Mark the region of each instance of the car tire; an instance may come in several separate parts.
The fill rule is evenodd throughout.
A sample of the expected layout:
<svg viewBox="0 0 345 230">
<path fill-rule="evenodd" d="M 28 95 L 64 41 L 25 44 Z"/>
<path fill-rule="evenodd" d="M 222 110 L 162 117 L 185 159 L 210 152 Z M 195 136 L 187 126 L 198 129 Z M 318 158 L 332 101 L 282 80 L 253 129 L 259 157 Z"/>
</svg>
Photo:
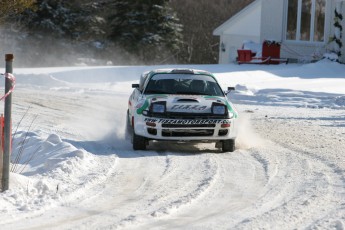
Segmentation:
<svg viewBox="0 0 345 230">
<path fill-rule="evenodd" d="M 135 134 L 134 130 L 133 133 L 133 144 L 132 142 L 133 146 L 133 149 L 136 150 L 146 150 L 146 142 L 147 142 L 146 138 L 143 137 Z"/>
<path fill-rule="evenodd" d="M 235 139 L 231 139 L 227 140 L 224 140 L 222 143 L 222 151 L 225 152 L 234 152 L 235 150 Z"/>
<path fill-rule="evenodd" d="M 133 129 L 130 123 L 129 115 L 129 111 L 127 109 L 126 122 L 125 137 L 126 140 L 132 140 L 133 130 Z"/>
</svg>

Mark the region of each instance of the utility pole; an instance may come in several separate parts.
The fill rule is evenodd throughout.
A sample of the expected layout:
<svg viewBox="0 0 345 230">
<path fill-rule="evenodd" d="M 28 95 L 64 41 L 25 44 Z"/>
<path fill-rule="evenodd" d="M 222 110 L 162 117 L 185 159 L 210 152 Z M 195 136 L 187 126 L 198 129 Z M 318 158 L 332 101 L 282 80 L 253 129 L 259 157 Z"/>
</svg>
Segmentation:
<svg viewBox="0 0 345 230">
<path fill-rule="evenodd" d="M 4 116 L 5 118 L 4 123 L 5 121 L 4 128 L 4 140 L 3 147 L 4 145 L 3 164 L 2 187 L 2 192 L 3 192 L 9 189 L 10 164 L 11 142 L 11 120 L 12 98 L 12 93 L 9 93 L 5 99 Z M 9 73 L 12 74 L 13 72 L 13 66 L 12 66 L 14 58 L 13 54 L 6 54 L 5 57 L 6 64 L 5 73 Z M 5 94 L 8 93 L 13 86 L 13 82 L 7 76 L 5 79 Z"/>
</svg>

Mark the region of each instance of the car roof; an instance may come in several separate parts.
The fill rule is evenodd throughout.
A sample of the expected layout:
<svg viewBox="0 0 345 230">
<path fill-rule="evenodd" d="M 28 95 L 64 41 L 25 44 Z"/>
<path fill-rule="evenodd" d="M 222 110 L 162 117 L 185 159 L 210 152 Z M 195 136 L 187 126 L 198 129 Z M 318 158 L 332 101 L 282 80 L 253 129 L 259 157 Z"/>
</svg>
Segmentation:
<svg viewBox="0 0 345 230">
<path fill-rule="evenodd" d="M 192 69 L 179 68 L 175 68 L 173 69 L 158 69 L 150 71 L 149 74 L 152 75 L 159 73 L 162 74 L 196 74 L 196 75 L 201 74 L 213 76 L 210 72 L 202 70 Z"/>
</svg>

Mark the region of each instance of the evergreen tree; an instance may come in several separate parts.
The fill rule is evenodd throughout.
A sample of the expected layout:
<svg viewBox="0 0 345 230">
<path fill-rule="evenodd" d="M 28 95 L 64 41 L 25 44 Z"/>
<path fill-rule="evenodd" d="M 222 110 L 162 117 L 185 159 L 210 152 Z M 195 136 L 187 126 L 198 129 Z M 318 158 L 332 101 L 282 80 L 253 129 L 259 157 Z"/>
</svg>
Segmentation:
<svg viewBox="0 0 345 230">
<path fill-rule="evenodd" d="M 109 18 L 110 22 L 110 39 L 131 54 L 134 54 L 146 63 L 152 63 L 155 61 L 164 59 L 179 51 L 179 48 L 182 41 L 182 26 L 175 14 L 170 7 L 168 7 L 167 0 L 123 0 L 121 1 L 112 1 L 111 5 L 113 12 Z"/>
<path fill-rule="evenodd" d="M 91 60 L 88 64 L 93 64 L 95 59 L 100 63 L 106 63 L 109 59 L 115 64 L 138 64 L 138 60 L 144 64 L 179 63 L 216 63 L 218 55 L 218 38 L 211 34 L 214 29 L 247 4 L 254 0 L 245 0 L 241 1 L 233 0 L 191 0 L 185 1 L 173 0 L 40 0 L 13 0 L 9 1 L 0 1 L 0 21 L 2 25 L 0 33 L 0 52 L 12 52 L 17 56 L 16 63 L 24 66 L 61 65 L 77 64 L 80 57 Z"/>
<path fill-rule="evenodd" d="M 16 43 L 19 45 L 15 48 L 24 54 L 20 55 L 25 61 L 31 65 L 55 65 L 73 63 L 77 62 L 76 58 L 83 57 L 93 58 L 93 55 L 99 55 L 99 50 L 103 48 L 99 40 L 104 36 L 100 28 L 99 24 L 106 23 L 95 15 L 94 4 L 95 3 L 83 0 L 73 0 L 69 1 L 59 0 L 36 0 L 33 8 L 27 9 L 21 13 L 13 16 L 7 20 L 18 24 L 10 28 L 17 28 L 12 32 L 15 40 L 22 39 Z"/>
<path fill-rule="evenodd" d="M 22 13 L 19 17 L 19 24 L 27 28 L 32 32 L 39 33 L 40 35 L 44 35 L 49 34 L 55 37 L 65 37 L 74 38 L 78 37 L 77 28 L 82 19 L 78 12 L 72 10 L 69 2 L 62 0 L 37 0 L 34 9 L 28 9 Z"/>
</svg>

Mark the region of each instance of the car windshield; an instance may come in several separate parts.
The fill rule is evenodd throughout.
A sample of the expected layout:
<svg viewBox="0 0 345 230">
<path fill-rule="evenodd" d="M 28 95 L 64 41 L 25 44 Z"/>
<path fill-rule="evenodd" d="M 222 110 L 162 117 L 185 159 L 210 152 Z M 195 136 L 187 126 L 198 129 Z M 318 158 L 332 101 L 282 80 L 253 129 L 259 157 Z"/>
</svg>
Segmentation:
<svg viewBox="0 0 345 230">
<path fill-rule="evenodd" d="M 145 89 L 144 94 L 175 94 L 198 95 L 223 96 L 224 96 L 222 90 L 216 81 L 211 76 L 205 75 L 181 74 L 155 74 L 149 81 Z"/>
</svg>

